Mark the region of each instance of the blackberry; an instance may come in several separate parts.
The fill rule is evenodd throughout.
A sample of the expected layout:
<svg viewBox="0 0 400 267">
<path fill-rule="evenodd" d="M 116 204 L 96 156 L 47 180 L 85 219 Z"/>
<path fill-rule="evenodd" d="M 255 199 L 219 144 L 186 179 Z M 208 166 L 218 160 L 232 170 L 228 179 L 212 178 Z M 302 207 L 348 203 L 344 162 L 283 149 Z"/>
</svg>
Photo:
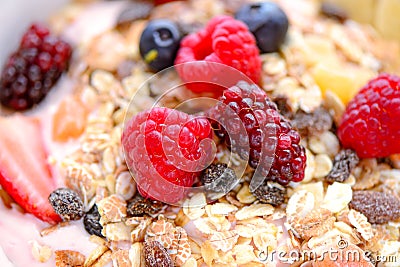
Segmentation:
<svg viewBox="0 0 400 267">
<path fill-rule="evenodd" d="M 260 2 L 258 3 L 252 3 L 243 5 L 235 14 L 235 18 L 242 21 L 247 24 L 248 27 L 255 37 L 260 51 L 264 53 L 277 52 L 284 41 L 288 30 L 289 24 L 287 16 L 281 8 L 276 3 L 270 2 Z"/>
<path fill-rule="evenodd" d="M 178 27 L 174 22 L 166 19 L 157 19 L 149 22 L 143 32 L 140 38 L 139 47 L 140 53 L 145 62 L 155 71 L 159 71 L 171 66 L 173 66 L 176 55 L 179 48 L 181 39 L 182 37 Z"/>
<path fill-rule="evenodd" d="M 284 203 L 285 197 L 287 192 L 286 188 L 279 184 L 274 182 L 266 181 L 263 185 L 259 186 L 253 193 L 257 198 L 260 202 L 266 203 L 271 205 L 278 206 Z"/>
<path fill-rule="evenodd" d="M 208 116 L 215 131 L 217 136 L 222 139 L 231 151 L 240 155 L 244 160 L 248 160 L 250 166 L 257 169 L 261 175 L 269 180 L 277 182 L 283 185 L 287 185 L 290 181 L 299 182 L 304 178 L 304 171 L 306 162 L 305 149 L 300 143 L 300 134 L 292 128 L 290 123 L 279 112 L 277 107 L 259 87 L 242 81 L 235 86 L 225 90 L 217 105 L 212 108 L 208 111 Z"/>
<path fill-rule="evenodd" d="M 218 193 L 227 193 L 235 186 L 238 181 L 238 179 L 233 169 L 229 168 L 226 163 L 215 163 L 217 164 L 212 164 L 205 169 L 202 173 L 200 177 L 202 183 L 207 191 L 210 191 Z"/>
<path fill-rule="evenodd" d="M 101 237 L 105 237 L 102 235 L 102 231 L 103 227 L 100 223 L 100 215 L 96 203 L 84 216 L 83 222 L 84 224 L 85 229 L 89 234 L 94 235 Z"/>
<path fill-rule="evenodd" d="M 74 191 L 70 189 L 66 188 L 59 188 L 52 192 L 48 198 L 50 203 L 58 215 L 65 221 L 75 220 L 79 220 L 84 214 L 84 208 L 83 203 L 79 195 Z"/>
<path fill-rule="evenodd" d="M 38 24 L 33 24 L 23 36 L 18 50 L 11 55 L 3 69 L 0 79 L 0 103 L 15 110 L 25 110 L 40 102 L 45 97 L 67 67 L 71 52 L 71 47 L 65 42 L 51 35 L 47 28 Z"/>
</svg>

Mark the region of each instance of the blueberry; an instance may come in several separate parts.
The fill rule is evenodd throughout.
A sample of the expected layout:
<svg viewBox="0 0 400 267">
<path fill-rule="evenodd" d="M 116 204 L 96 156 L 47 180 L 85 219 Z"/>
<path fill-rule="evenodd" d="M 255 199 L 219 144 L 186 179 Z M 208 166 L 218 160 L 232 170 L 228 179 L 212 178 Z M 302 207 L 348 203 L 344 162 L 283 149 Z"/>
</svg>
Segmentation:
<svg viewBox="0 0 400 267">
<path fill-rule="evenodd" d="M 150 21 L 144 30 L 141 36 L 139 46 L 140 53 L 144 61 L 155 71 L 159 71 L 173 65 L 175 60 L 176 54 L 180 46 L 181 34 L 177 25 L 173 22 L 168 20 L 162 19 L 158 19 Z"/>
<path fill-rule="evenodd" d="M 248 27 L 255 37 L 259 48 L 262 53 L 277 52 L 284 41 L 289 25 L 288 18 L 282 9 L 274 3 L 270 2 L 261 2 L 257 3 L 247 4 L 241 7 L 235 14 L 235 18 L 242 21 L 247 24 Z"/>
</svg>

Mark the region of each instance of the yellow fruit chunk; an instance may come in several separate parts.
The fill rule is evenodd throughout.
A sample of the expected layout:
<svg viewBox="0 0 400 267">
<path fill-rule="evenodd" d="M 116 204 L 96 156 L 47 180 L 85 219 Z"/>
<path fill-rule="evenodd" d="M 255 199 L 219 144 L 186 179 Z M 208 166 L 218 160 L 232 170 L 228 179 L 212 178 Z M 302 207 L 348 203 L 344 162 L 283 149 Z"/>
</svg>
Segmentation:
<svg viewBox="0 0 400 267">
<path fill-rule="evenodd" d="M 86 124 L 87 112 L 85 108 L 79 100 L 73 97 L 69 97 L 62 101 L 59 106 L 57 110 L 53 116 L 53 139 L 57 141 L 64 142 L 71 138 L 75 138 L 79 137 L 82 133 Z"/>
<path fill-rule="evenodd" d="M 371 79 L 376 75 L 373 71 L 347 66 L 334 65 L 330 65 L 322 63 L 318 63 L 312 70 L 312 74 L 315 81 L 321 89 L 323 96 L 328 89 L 333 92 L 346 104 L 351 100 L 361 87 L 367 83 Z"/>
<path fill-rule="evenodd" d="M 318 63 L 335 64 L 339 64 L 339 61 L 333 41 L 321 36 L 313 35 L 307 35 L 304 39 L 306 45 L 304 51 L 304 56 L 305 61 L 308 66 L 312 66 Z"/>
</svg>

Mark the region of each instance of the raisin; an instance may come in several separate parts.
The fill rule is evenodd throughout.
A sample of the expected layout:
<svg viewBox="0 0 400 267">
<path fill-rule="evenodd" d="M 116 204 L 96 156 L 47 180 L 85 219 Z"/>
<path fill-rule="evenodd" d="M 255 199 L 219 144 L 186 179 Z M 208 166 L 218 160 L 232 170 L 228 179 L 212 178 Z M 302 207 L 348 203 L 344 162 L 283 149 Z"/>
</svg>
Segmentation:
<svg viewBox="0 0 400 267">
<path fill-rule="evenodd" d="M 327 110 L 321 107 L 319 107 L 311 113 L 307 113 L 301 110 L 297 111 L 294 115 L 292 121 L 291 121 L 294 128 L 295 128 L 299 131 L 301 135 L 306 136 L 312 134 L 321 133 L 328 130 L 332 127 L 333 120 L 331 116 Z"/>
<path fill-rule="evenodd" d="M 322 15 L 326 16 L 326 17 L 334 19 L 342 23 L 346 21 L 348 17 L 347 13 L 341 8 L 334 4 L 333 3 L 323 2 L 321 5 L 320 11 Z"/>
<path fill-rule="evenodd" d="M 267 181 L 262 185 L 257 188 L 253 193 L 254 196 L 261 202 L 277 206 L 281 205 L 284 202 L 286 194 L 286 188 L 278 183 L 269 181 Z"/>
<path fill-rule="evenodd" d="M 164 206 L 161 202 L 154 200 L 149 199 L 145 199 L 139 195 L 136 196 L 136 197 L 129 201 L 128 200 L 127 208 L 127 212 L 128 216 L 135 217 L 141 217 L 147 215 L 156 215 Z"/>
<path fill-rule="evenodd" d="M 65 221 L 75 220 L 79 220 L 84 214 L 84 208 L 83 203 L 79 195 L 74 191 L 68 188 L 59 188 L 52 192 L 48 198 L 50 203 L 54 209 L 57 214 L 61 216 L 61 218 Z"/>
<path fill-rule="evenodd" d="M 94 235 L 101 237 L 105 237 L 102 235 L 102 231 L 103 227 L 100 223 L 100 217 L 101 217 L 98 211 L 97 205 L 94 205 L 84 216 L 83 220 L 85 229 L 89 234 Z"/>
<path fill-rule="evenodd" d="M 293 115 L 293 111 L 291 107 L 288 102 L 288 98 L 287 97 L 282 95 L 279 95 L 275 97 L 274 96 L 273 100 L 277 106 L 278 109 L 282 115 L 286 118 L 291 119 Z"/>
<path fill-rule="evenodd" d="M 228 193 L 234 186 L 238 181 L 238 179 L 233 169 L 229 168 L 226 163 L 216 163 L 209 166 L 202 172 L 201 176 L 201 180 L 206 190 L 218 193 Z"/>
<path fill-rule="evenodd" d="M 152 241 L 148 242 L 145 242 L 143 250 L 146 266 L 147 267 L 155 267 L 153 266 L 162 267 L 171 267 L 175 266 L 170 256 L 165 248 L 157 241 Z"/>
<path fill-rule="evenodd" d="M 332 182 L 343 182 L 348 179 L 350 175 L 353 168 L 358 164 L 359 160 L 358 156 L 357 156 L 356 152 L 350 149 L 346 149 L 341 151 L 335 156 L 332 169 L 331 170 L 325 178 L 327 181 Z"/>
<path fill-rule="evenodd" d="M 148 17 L 151 11 L 154 6 L 154 4 L 149 1 L 145 1 L 137 0 L 136 1 L 132 1 L 132 3 L 127 4 L 125 8 L 119 15 L 117 19 L 117 26 L 121 27 L 122 26 L 126 25 L 130 25 L 133 21 L 141 19 L 144 19 Z"/>
<path fill-rule="evenodd" d="M 356 210 L 362 213 L 367 217 L 369 222 L 375 224 L 382 224 L 399 219 L 400 217 L 400 200 L 396 197 L 390 194 L 382 192 L 372 191 L 354 191 L 352 199 L 349 205 L 351 208 Z"/>
</svg>

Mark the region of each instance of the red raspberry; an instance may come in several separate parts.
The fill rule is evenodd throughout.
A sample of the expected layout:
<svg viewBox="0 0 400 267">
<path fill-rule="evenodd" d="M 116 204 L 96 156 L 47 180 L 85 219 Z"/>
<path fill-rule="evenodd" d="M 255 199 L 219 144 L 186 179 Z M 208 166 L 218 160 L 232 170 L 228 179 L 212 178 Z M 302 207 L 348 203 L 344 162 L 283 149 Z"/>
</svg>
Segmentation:
<svg viewBox="0 0 400 267">
<path fill-rule="evenodd" d="M 198 178 L 201 170 L 211 162 L 214 158 L 207 144 L 211 144 L 203 141 L 210 140 L 212 133 L 211 126 L 207 119 L 202 117 L 195 117 L 179 111 L 161 107 L 157 107 L 145 112 L 142 112 L 134 116 L 127 124 L 122 136 L 122 141 L 127 163 L 131 171 L 133 171 L 139 190 L 142 196 L 172 204 L 176 203 L 183 198 L 187 190 L 185 187 L 191 187 Z"/>
<path fill-rule="evenodd" d="M 382 74 L 367 83 L 349 103 L 343 116 L 338 131 L 338 136 L 341 142 L 344 147 L 354 149 L 360 158 L 377 157 L 385 157 L 396 153 L 400 153 L 400 125 L 399 121 L 400 115 L 400 77 L 387 74 Z"/>
<path fill-rule="evenodd" d="M 0 100 L 2 104 L 16 110 L 22 110 L 27 109 L 40 102 L 47 94 L 67 67 L 71 52 L 71 47 L 65 42 L 51 35 L 49 31 L 45 26 L 38 24 L 33 24 L 23 36 L 17 51 L 11 55 L 6 64 L 1 75 L 0 88 Z"/>
<path fill-rule="evenodd" d="M 179 67 L 179 64 L 200 61 L 220 63 L 231 67 L 249 77 L 253 82 L 257 83 L 260 81 L 261 69 L 261 61 L 259 55 L 259 51 L 256 44 L 255 38 L 244 23 L 228 16 L 217 16 L 210 20 L 206 27 L 198 32 L 187 36 L 183 39 L 175 61 L 175 66 L 182 80 L 187 83 L 191 82 L 208 81 L 219 84 L 215 85 L 200 83 L 189 85 L 188 88 L 193 91 L 198 93 L 203 92 L 211 92 L 219 96 L 221 95 L 223 90 L 235 84 L 240 80 L 244 80 L 239 75 L 226 72 L 226 68 L 222 70 L 214 65 L 212 66 L 205 64 L 195 64 Z M 228 78 L 230 84 L 226 84 Z"/>
<path fill-rule="evenodd" d="M 250 85 L 245 82 L 239 82 L 237 85 L 225 90 L 217 105 L 210 110 L 208 115 L 211 119 L 213 127 L 216 131 L 217 136 L 223 139 L 228 147 L 234 152 L 239 154 L 244 159 L 248 159 L 250 166 L 260 171 L 262 176 L 268 178 L 264 181 L 270 180 L 275 181 L 283 185 L 287 185 L 291 181 L 298 182 L 303 180 L 306 161 L 305 149 L 300 144 L 300 136 L 298 132 L 293 129 L 290 124 L 278 111 L 277 107 L 260 88 L 255 85 Z"/>
</svg>

